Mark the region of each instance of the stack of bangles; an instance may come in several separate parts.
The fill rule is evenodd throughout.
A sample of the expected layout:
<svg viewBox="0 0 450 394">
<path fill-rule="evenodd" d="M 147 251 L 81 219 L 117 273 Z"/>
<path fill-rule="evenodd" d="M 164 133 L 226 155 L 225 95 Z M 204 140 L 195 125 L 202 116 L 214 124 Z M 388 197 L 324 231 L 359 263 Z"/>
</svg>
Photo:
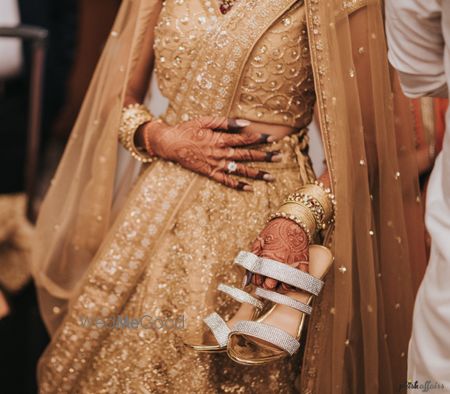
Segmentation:
<svg viewBox="0 0 450 394">
<path fill-rule="evenodd" d="M 119 129 L 119 141 L 123 146 L 137 160 L 143 163 L 152 163 L 157 157 L 152 152 L 150 144 L 146 135 L 144 135 L 144 143 L 145 147 L 137 147 L 135 143 L 135 135 L 140 126 L 148 122 L 155 120 L 145 105 L 137 104 L 132 104 L 123 108 L 122 113 L 121 121 Z"/>
<path fill-rule="evenodd" d="M 305 185 L 296 192 L 288 196 L 288 197 L 278 211 L 269 216 L 269 221 L 278 218 L 285 218 L 293 221 L 301 227 L 306 233 L 311 244 L 317 233 L 328 228 L 334 221 L 334 217 L 335 199 L 329 188 L 325 188 L 323 184 L 316 181 L 314 184 L 309 184 Z"/>
</svg>

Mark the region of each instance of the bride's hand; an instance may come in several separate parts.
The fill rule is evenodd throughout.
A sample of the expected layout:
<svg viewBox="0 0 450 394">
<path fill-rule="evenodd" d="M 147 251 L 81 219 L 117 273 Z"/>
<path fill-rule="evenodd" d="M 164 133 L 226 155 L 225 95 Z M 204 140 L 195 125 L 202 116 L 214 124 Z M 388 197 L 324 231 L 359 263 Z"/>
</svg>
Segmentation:
<svg viewBox="0 0 450 394">
<path fill-rule="evenodd" d="M 267 258 L 288 264 L 292 267 L 308 272 L 309 248 L 309 243 L 307 235 L 301 227 L 291 220 L 282 218 L 277 218 L 268 223 L 252 246 L 252 252 L 261 257 Z M 277 280 L 260 276 L 256 274 L 252 276 L 252 283 L 258 286 L 261 286 L 267 289 L 275 289 L 279 284 Z M 291 289 L 288 285 L 280 284 L 286 291 Z"/>
<path fill-rule="evenodd" d="M 264 162 L 277 161 L 281 159 L 279 152 L 265 152 L 253 149 L 236 148 L 258 143 L 270 142 L 270 136 L 266 134 L 259 134 L 239 132 L 240 129 L 251 124 L 247 121 L 215 117 L 203 117 L 173 126 L 169 126 L 162 123 L 152 122 L 147 124 L 143 131 L 146 148 L 157 156 L 178 163 L 185 168 L 208 177 L 233 189 L 251 191 L 252 187 L 248 184 L 240 181 L 230 174 L 237 175 L 249 178 L 270 181 L 274 180 L 273 176 L 266 172 L 246 166 L 240 162 Z M 239 131 L 236 133 L 224 132 L 222 130 Z"/>
</svg>

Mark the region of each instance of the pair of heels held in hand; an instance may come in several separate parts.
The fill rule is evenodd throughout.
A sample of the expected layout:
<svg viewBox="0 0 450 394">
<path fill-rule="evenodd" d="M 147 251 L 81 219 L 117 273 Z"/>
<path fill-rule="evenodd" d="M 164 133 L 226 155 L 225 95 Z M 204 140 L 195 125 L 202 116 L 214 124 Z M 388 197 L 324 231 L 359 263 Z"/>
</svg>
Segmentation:
<svg viewBox="0 0 450 394">
<path fill-rule="evenodd" d="M 229 357 L 237 363 L 248 365 L 259 365 L 264 364 L 294 355 L 300 349 L 300 339 L 306 316 L 312 313 L 311 303 L 313 298 L 319 294 L 323 286 L 323 279 L 334 261 L 329 248 L 313 244 L 309 249 L 310 256 L 309 263 L 309 274 L 285 264 L 274 260 L 259 257 L 249 252 L 240 252 L 235 259 L 235 264 L 239 265 L 251 273 L 275 279 L 299 290 L 298 292 L 291 291 L 285 294 L 259 287 L 253 288 L 252 294 L 241 289 L 222 284 L 217 289 L 244 304 L 230 321 L 226 322 L 215 312 L 206 317 L 204 331 L 185 339 L 185 344 L 197 351 L 212 353 L 226 351 Z"/>
</svg>

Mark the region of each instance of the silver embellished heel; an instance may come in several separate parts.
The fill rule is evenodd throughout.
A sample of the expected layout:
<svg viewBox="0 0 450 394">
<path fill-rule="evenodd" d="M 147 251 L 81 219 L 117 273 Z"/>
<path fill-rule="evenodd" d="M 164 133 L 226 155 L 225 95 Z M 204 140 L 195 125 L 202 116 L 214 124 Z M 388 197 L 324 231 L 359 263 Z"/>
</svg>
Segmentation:
<svg viewBox="0 0 450 394">
<path fill-rule="evenodd" d="M 213 311 L 210 315 L 203 319 L 205 326 L 202 332 L 196 333 L 185 338 L 184 341 L 185 345 L 197 351 L 213 353 L 226 351 L 228 336 L 230 329 L 229 325 L 224 321 L 220 315 Z M 253 319 L 258 317 L 263 309 L 264 303 L 243 290 L 223 284 L 219 284 L 218 290 L 230 296 L 238 302 L 248 304 L 252 307 L 251 311 L 247 314 L 246 318 Z"/>
<path fill-rule="evenodd" d="M 272 278 L 295 287 L 304 291 L 284 294 L 260 288 L 256 289 L 255 295 L 271 302 L 272 306 L 267 312 L 252 320 L 240 321 L 233 326 L 228 335 L 227 353 L 230 358 L 239 363 L 247 365 L 261 365 L 293 355 L 300 349 L 300 339 L 307 315 L 311 314 L 312 310 L 311 303 L 313 297 L 319 294 L 324 284 L 321 279 L 325 276 L 332 264 L 333 258 L 328 248 L 314 244 L 310 249 L 309 274 L 277 261 L 263 258 L 247 252 L 241 252 L 236 259 L 236 263 L 242 266 L 251 272 Z"/>
</svg>

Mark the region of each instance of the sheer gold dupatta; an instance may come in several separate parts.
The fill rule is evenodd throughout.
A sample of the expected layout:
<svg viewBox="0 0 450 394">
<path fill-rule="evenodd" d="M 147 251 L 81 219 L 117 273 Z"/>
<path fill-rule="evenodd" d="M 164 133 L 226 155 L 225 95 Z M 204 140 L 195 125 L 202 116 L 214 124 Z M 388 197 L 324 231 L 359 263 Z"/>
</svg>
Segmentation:
<svg viewBox="0 0 450 394">
<path fill-rule="evenodd" d="M 48 329 L 52 333 L 58 325 L 67 308 L 67 300 L 71 298 L 93 257 L 96 253 L 110 226 L 114 184 L 116 172 L 117 138 L 117 127 L 119 123 L 124 93 L 130 71 L 137 60 L 150 19 L 160 9 L 159 0 L 124 0 L 122 4 L 109 39 L 103 52 L 64 154 L 47 195 L 42 205 L 37 223 L 36 237 L 33 250 L 32 271 L 37 285 L 42 315 Z"/>
<path fill-rule="evenodd" d="M 393 114 L 393 99 L 385 44 L 381 7 L 378 1 L 307 0 L 307 8 L 309 36 L 314 69 L 321 127 L 332 184 L 337 201 L 335 230 L 331 242 L 335 257 L 335 267 L 311 321 L 302 372 L 301 391 L 307 393 L 391 393 L 399 390 L 399 384 L 406 382 L 406 355 L 411 323 L 414 293 L 410 270 L 410 258 L 403 197 L 415 203 L 417 195 L 403 192 L 402 178 L 407 174 L 400 173 Z M 413 185 L 414 168 L 410 170 L 406 184 Z M 403 153 L 413 145 L 404 143 Z M 413 130 L 409 130 L 412 136 L 403 135 L 404 140 L 412 138 Z"/>
</svg>

